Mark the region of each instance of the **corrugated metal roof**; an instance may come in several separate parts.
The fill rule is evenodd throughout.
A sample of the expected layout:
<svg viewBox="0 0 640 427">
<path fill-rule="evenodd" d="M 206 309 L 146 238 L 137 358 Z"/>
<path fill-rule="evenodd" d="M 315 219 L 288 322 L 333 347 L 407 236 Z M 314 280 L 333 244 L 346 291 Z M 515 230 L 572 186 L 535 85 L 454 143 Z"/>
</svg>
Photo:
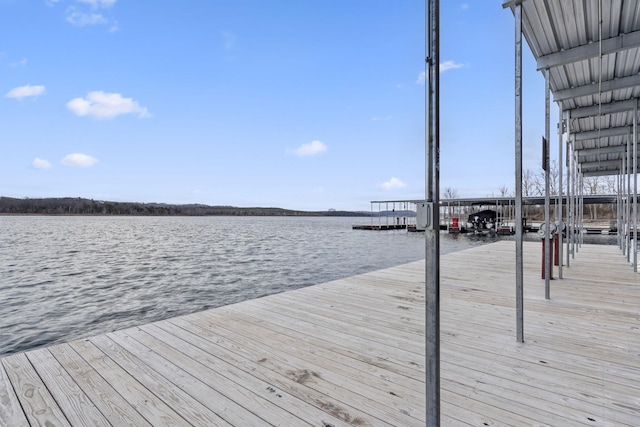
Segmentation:
<svg viewBox="0 0 640 427">
<path fill-rule="evenodd" d="M 516 3 L 521 3 L 523 34 L 536 60 L 539 70 L 549 69 L 551 90 L 554 101 L 561 104 L 563 111 L 569 113 L 568 129 L 573 139 L 584 176 L 619 174 L 632 130 L 634 108 L 637 108 L 640 95 L 640 0 L 516 0 L 503 3 L 513 10 Z"/>
</svg>

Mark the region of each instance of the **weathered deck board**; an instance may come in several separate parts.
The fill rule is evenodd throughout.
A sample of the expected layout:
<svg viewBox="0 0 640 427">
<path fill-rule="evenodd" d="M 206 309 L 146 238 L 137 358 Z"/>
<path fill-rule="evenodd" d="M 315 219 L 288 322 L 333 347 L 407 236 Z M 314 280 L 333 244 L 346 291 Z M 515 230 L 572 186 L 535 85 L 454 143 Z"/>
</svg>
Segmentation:
<svg viewBox="0 0 640 427">
<path fill-rule="evenodd" d="M 250 301 L 11 356 L 0 359 L 0 427 L 50 422 L 55 425 L 208 425 L 419 426 L 425 424 L 424 311 L 424 262 L 416 262 Z M 515 266 L 513 242 L 504 241 L 442 256 L 441 261 L 441 310 L 442 424 L 446 426 L 526 425 L 535 426 L 640 426 L 640 279 L 616 247 L 584 245 L 564 273 L 564 279 L 551 281 L 551 300 L 544 300 L 544 280 L 540 280 L 541 252 L 539 243 L 525 243 L 525 344 L 515 342 Z"/>
</svg>

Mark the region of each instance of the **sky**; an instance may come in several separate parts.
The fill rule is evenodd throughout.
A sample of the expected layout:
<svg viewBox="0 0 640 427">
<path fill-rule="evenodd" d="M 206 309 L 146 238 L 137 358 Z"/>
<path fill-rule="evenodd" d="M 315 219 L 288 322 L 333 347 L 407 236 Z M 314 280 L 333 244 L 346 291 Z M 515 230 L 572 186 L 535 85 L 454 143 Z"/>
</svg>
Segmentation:
<svg viewBox="0 0 640 427">
<path fill-rule="evenodd" d="M 269 207 L 306 210 L 369 210 L 371 200 L 425 199 L 425 1 L 412 0 L 153 0 L 0 0 L 0 195 L 10 197 L 82 197 L 96 200 Z M 453 188 L 461 198 L 499 195 L 501 187 L 514 188 L 514 20 L 511 12 L 502 8 L 502 0 L 441 0 L 440 188 Z M 524 169 L 540 170 L 540 141 L 544 131 L 544 82 L 526 45 L 524 53 Z"/>
</svg>

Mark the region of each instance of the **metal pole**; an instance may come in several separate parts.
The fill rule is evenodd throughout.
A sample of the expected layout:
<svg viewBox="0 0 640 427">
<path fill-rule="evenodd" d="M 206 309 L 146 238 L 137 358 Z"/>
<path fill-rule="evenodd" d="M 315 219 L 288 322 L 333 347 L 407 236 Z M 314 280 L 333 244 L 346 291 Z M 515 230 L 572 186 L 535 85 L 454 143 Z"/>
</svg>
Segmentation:
<svg viewBox="0 0 640 427">
<path fill-rule="evenodd" d="M 620 198 L 622 206 L 620 208 L 620 215 L 621 219 L 620 228 L 618 228 L 618 234 L 622 234 L 620 243 L 622 247 L 622 254 L 625 255 L 627 254 L 627 196 L 626 191 L 627 188 L 625 184 L 626 180 L 627 166 L 627 156 L 625 155 L 622 159 L 622 173 L 620 177 Z M 627 142 L 630 140 L 627 138 Z"/>
<path fill-rule="evenodd" d="M 579 247 L 581 247 L 584 242 L 584 229 L 585 231 L 584 224 L 584 176 L 580 165 L 578 165 L 578 170 L 580 183 L 579 192 L 579 222 L 580 234 Z"/>
<path fill-rule="evenodd" d="M 630 173 L 631 165 L 631 138 L 627 138 L 627 155 L 626 174 L 627 172 L 626 181 L 626 222 L 625 226 L 626 234 L 626 246 L 627 262 L 630 262 L 631 236 L 631 225 L 630 221 L 631 215 L 631 177 Z"/>
<path fill-rule="evenodd" d="M 633 264 L 634 272 L 638 272 L 637 265 L 637 249 L 638 245 L 637 238 L 638 234 L 637 233 L 638 220 L 637 213 L 637 111 L 638 113 L 637 104 L 634 106 L 633 131 L 633 174 L 634 178 L 633 193 L 633 224 L 634 222 L 633 231 L 634 235 L 633 254 Z"/>
<path fill-rule="evenodd" d="M 574 184 L 575 190 L 574 213 L 575 234 L 574 241 L 574 259 L 576 254 L 577 254 L 579 250 L 579 240 L 582 232 L 580 228 L 580 218 L 579 214 L 580 204 L 579 205 L 580 197 L 580 193 L 581 181 L 579 171 L 578 157 L 574 146 Z"/>
<path fill-rule="evenodd" d="M 425 321 L 426 329 L 426 425 L 436 427 L 440 425 L 440 285 L 439 232 L 440 217 L 439 212 L 439 93 L 439 0 L 428 0 L 427 20 L 428 40 L 428 51 L 426 61 L 428 68 L 428 115 L 426 160 L 427 172 L 425 192 L 427 201 L 432 203 L 432 226 L 425 230 L 426 242 L 426 317 Z"/>
<path fill-rule="evenodd" d="M 559 154 L 558 163 L 559 167 L 558 182 L 558 200 L 556 208 L 556 215 L 558 226 L 558 234 L 557 238 L 559 239 L 558 246 L 559 253 L 558 256 L 559 263 L 558 270 L 558 275 L 561 280 L 563 277 L 563 272 L 562 268 L 563 260 L 563 242 L 562 238 L 563 226 L 563 169 L 564 166 L 563 161 L 563 141 L 564 125 L 566 121 L 563 117 L 562 105 L 559 103 L 559 116 L 560 120 L 558 128 L 558 132 L 559 138 L 558 142 Z"/>
<path fill-rule="evenodd" d="M 545 217 L 544 256 L 545 292 L 545 299 L 550 299 L 551 254 L 551 241 L 550 237 L 551 233 L 550 222 L 550 166 L 549 158 L 550 138 L 550 80 L 549 76 L 550 72 L 544 69 L 545 85 L 545 119 L 544 156 L 543 163 L 545 166 L 545 202 L 544 213 Z"/>
<path fill-rule="evenodd" d="M 516 308 L 517 322 L 516 326 L 517 336 L 517 342 L 524 343 L 523 306 L 523 238 L 522 215 L 522 127 L 522 15 L 521 4 L 519 3 L 514 6 L 515 26 L 515 190 L 516 194 L 515 199 L 515 228 L 516 262 L 515 270 L 516 280 Z"/>
<path fill-rule="evenodd" d="M 624 186 L 623 187 L 624 177 L 624 157 L 621 161 L 622 165 L 621 168 L 621 172 L 618 177 L 618 200 L 619 198 L 618 207 L 618 233 L 620 249 L 623 250 L 624 246 L 624 196 L 623 192 Z"/>
<path fill-rule="evenodd" d="M 624 162 L 621 160 L 620 168 L 620 172 L 617 176 L 616 185 L 616 192 L 617 196 L 616 201 L 616 216 L 617 238 L 617 242 L 619 249 L 622 249 L 621 226 L 621 191 L 620 193 L 621 185 L 621 179 L 623 167 Z"/>
<path fill-rule="evenodd" d="M 574 239 L 574 226 L 573 221 L 574 197 L 573 184 L 574 186 L 573 169 L 573 164 L 572 145 L 570 135 L 570 126 L 568 121 L 567 126 L 568 135 L 567 136 L 567 157 L 568 167 L 567 174 L 568 180 L 567 184 L 568 202 L 568 207 L 567 218 L 568 222 L 567 231 L 568 235 L 567 242 L 567 267 L 570 267 L 570 259 L 573 252 L 572 246 Z"/>
</svg>

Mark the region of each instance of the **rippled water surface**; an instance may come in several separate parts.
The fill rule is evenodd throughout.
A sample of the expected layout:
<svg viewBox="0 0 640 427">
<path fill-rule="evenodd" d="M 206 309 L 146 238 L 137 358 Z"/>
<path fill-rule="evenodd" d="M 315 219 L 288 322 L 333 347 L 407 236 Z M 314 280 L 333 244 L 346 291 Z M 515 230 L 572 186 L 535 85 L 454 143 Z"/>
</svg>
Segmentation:
<svg viewBox="0 0 640 427">
<path fill-rule="evenodd" d="M 6 216 L 0 219 L 0 355 L 7 354 L 127 327 L 375 270 L 424 258 L 424 234 L 399 231 L 373 231 L 351 230 L 352 223 L 369 223 L 367 218 L 211 217 L 86 217 Z M 442 234 L 441 251 L 445 253 L 484 243 L 492 239 Z"/>
</svg>

